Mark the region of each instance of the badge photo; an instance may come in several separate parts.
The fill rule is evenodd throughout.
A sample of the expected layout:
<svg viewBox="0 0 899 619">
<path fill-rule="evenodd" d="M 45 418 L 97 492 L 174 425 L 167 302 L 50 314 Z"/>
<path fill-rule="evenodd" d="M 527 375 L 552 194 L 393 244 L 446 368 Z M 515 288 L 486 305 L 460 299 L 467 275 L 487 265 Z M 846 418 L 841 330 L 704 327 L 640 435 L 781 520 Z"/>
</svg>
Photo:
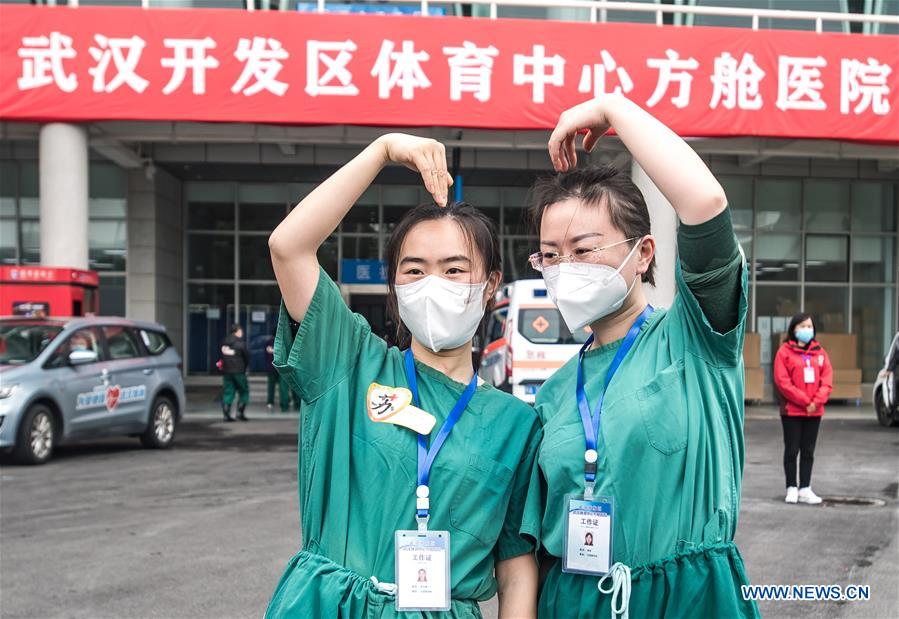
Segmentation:
<svg viewBox="0 0 899 619">
<path fill-rule="evenodd" d="M 448 531 L 407 531 L 396 531 L 395 540 L 395 575 L 397 587 L 396 611 L 445 611 L 451 608 L 450 585 L 450 537 Z"/>
</svg>

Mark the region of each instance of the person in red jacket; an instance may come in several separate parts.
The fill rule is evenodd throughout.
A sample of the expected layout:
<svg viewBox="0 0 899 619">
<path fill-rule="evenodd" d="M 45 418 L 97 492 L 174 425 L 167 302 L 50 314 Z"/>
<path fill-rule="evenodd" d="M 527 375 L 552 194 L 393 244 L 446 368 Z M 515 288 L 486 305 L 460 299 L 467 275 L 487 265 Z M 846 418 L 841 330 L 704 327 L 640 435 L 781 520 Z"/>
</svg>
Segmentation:
<svg viewBox="0 0 899 619">
<path fill-rule="evenodd" d="M 801 313 L 793 317 L 788 328 L 786 340 L 777 351 L 774 363 L 774 381 L 781 396 L 781 416 L 784 438 L 784 463 L 787 491 L 785 501 L 791 503 L 819 504 L 822 500 L 812 490 L 810 485 L 815 446 L 821 419 L 824 413 L 824 407 L 832 390 L 832 367 L 827 353 L 814 338 L 815 330 L 813 319 L 809 314 Z M 799 483 L 797 488 L 796 473 L 797 454 L 799 457 Z"/>
</svg>

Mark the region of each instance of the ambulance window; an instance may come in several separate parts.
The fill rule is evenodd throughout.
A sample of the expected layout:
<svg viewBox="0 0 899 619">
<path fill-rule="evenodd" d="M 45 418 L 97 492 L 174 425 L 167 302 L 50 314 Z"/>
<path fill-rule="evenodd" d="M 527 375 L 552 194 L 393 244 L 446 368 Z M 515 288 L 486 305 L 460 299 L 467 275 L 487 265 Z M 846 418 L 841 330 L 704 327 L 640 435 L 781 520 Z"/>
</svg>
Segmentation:
<svg viewBox="0 0 899 619">
<path fill-rule="evenodd" d="M 489 324 L 489 331 L 487 335 L 488 343 L 501 339 L 503 336 L 505 323 L 508 310 L 507 308 L 503 308 L 492 313 Z"/>
<path fill-rule="evenodd" d="M 107 342 L 110 359 L 114 360 L 134 358 L 141 356 L 139 348 L 130 331 L 127 327 L 121 326 L 104 326 L 103 329 Z"/>
<path fill-rule="evenodd" d="M 158 355 L 164 352 L 171 344 L 166 334 L 160 332 L 148 330 L 139 330 L 140 334 L 144 344 L 151 355 Z"/>
<path fill-rule="evenodd" d="M 533 308 L 523 309 L 519 312 L 518 331 L 533 344 L 584 344 L 589 334 L 589 329 L 578 330 L 574 335 L 569 330 L 563 321 L 559 312 L 556 308 L 550 307 L 546 308 Z"/>
</svg>

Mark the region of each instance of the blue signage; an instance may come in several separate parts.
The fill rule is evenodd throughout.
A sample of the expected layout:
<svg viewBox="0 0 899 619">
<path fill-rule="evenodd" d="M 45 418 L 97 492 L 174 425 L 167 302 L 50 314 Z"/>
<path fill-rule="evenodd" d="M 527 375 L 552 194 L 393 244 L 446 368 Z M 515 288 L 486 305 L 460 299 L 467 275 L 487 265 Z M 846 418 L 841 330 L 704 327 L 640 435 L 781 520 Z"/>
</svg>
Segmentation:
<svg viewBox="0 0 899 619">
<path fill-rule="evenodd" d="M 386 265 L 384 261 L 378 260 L 343 259 L 341 265 L 341 283 L 348 284 L 386 284 Z"/>
<path fill-rule="evenodd" d="M 420 5 L 380 5 L 358 4 L 342 4 L 326 3 L 324 9 L 326 13 L 385 14 L 422 15 Z M 318 5 L 316 2 L 297 2 L 297 10 L 301 12 L 318 12 Z M 442 7 L 428 7 L 428 14 L 432 16 L 446 16 L 446 10 Z"/>
</svg>

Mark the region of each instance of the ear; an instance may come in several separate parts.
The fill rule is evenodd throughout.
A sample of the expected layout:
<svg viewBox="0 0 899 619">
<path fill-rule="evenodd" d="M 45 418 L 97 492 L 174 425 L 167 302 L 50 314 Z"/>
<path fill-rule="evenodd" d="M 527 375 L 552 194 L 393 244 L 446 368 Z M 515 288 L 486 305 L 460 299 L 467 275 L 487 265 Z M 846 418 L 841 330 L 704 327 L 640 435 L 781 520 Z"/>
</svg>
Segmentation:
<svg viewBox="0 0 899 619">
<path fill-rule="evenodd" d="M 494 298 L 502 283 L 502 273 L 499 271 L 493 271 L 487 279 L 487 285 L 485 291 L 485 295 L 484 304 L 486 308 L 489 304 L 490 300 Z"/>
<path fill-rule="evenodd" d="M 636 271 L 638 275 L 642 275 L 648 272 L 652 259 L 655 253 L 655 239 L 651 234 L 644 237 L 640 244 L 638 251 L 638 258 Z"/>
</svg>

